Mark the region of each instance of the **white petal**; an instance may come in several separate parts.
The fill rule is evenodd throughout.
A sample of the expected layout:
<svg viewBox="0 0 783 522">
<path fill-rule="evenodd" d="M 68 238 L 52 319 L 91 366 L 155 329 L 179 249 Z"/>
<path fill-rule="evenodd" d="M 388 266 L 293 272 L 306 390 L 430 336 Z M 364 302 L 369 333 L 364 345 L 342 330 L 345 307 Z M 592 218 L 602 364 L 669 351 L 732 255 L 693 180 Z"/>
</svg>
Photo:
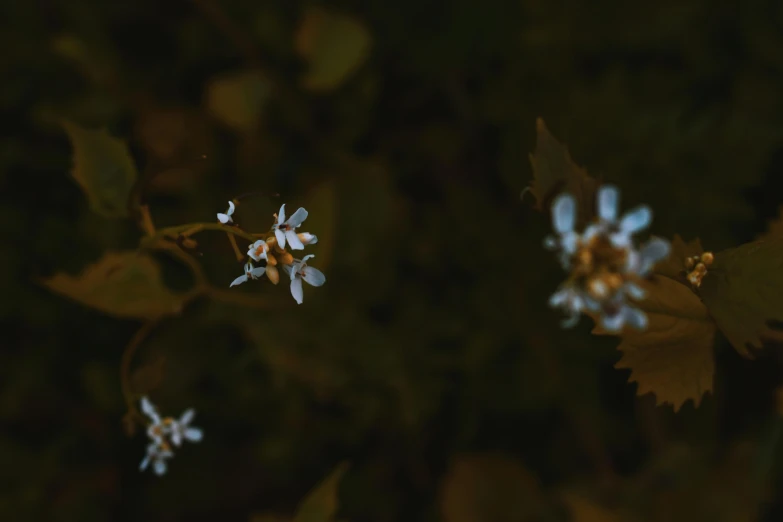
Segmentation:
<svg viewBox="0 0 783 522">
<path fill-rule="evenodd" d="M 292 269 L 293 265 L 282 265 L 282 268 L 287 275 L 291 276 L 292 273 L 296 273 L 292 271 Z"/>
<path fill-rule="evenodd" d="M 561 234 L 572 231 L 574 227 L 576 214 L 575 200 L 570 194 L 560 194 L 553 203 L 552 212 L 553 224 L 555 231 Z"/>
<path fill-rule="evenodd" d="M 639 301 L 643 300 L 646 296 L 646 292 L 644 289 L 633 283 L 626 283 L 624 286 L 626 293 L 635 300 Z"/>
<path fill-rule="evenodd" d="M 243 283 L 247 281 L 248 279 L 247 275 L 243 275 L 238 277 L 230 284 L 230 287 L 232 287 Z"/>
<path fill-rule="evenodd" d="M 640 252 L 641 260 L 639 269 L 640 275 L 645 275 L 658 262 L 668 257 L 671 249 L 668 241 L 658 237 L 652 239 L 643 246 Z"/>
<path fill-rule="evenodd" d="M 614 222 L 617 218 L 617 214 L 619 198 L 619 191 L 614 185 L 604 185 L 599 189 L 597 198 L 598 200 L 598 213 L 600 218 L 605 221 Z"/>
<path fill-rule="evenodd" d="M 626 306 L 624 310 L 625 318 L 626 322 L 631 326 L 639 330 L 644 330 L 647 326 L 647 317 L 645 313 L 638 309 Z"/>
<path fill-rule="evenodd" d="M 176 446 L 180 446 L 182 442 L 182 436 L 179 425 L 178 427 L 172 431 L 171 436 L 171 442 Z"/>
<path fill-rule="evenodd" d="M 203 437 L 203 433 L 201 429 L 197 428 L 191 428 L 186 429 L 184 433 L 184 438 L 192 442 L 197 442 L 201 441 Z"/>
<path fill-rule="evenodd" d="M 275 229 L 275 235 L 277 240 L 280 247 L 281 248 L 285 248 L 286 241 L 286 237 L 284 232 L 283 231 L 279 229 Z"/>
<path fill-rule="evenodd" d="M 160 423 L 160 418 L 158 413 L 155 407 L 149 400 L 146 396 L 141 398 L 141 407 L 143 412 L 152 419 L 155 424 Z"/>
<path fill-rule="evenodd" d="M 557 238 L 553 236 L 547 236 L 544 240 L 543 244 L 546 249 L 551 250 L 556 250 L 559 246 L 559 242 Z"/>
<path fill-rule="evenodd" d="M 229 208 L 227 212 L 228 217 L 229 216 L 233 215 L 233 214 L 235 210 L 235 205 L 232 200 L 227 203 L 229 204 Z"/>
<path fill-rule="evenodd" d="M 278 217 L 277 222 L 278 225 L 283 224 L 285 221 L 285 204 L 282 204 L 278 213 Z"/>
<path fill-rule="evenodd" d="M 195 415 L 195 411 L 193 408 L 189 408 L 183 412 L 178 422 L 182 425 L 186 425 L 190 423 L 193 419 Z"/>
<path fill-rule="evenodd" d="M 587 225 L 582 235 L 582 240 L 586 242 L 590 240 L 595 236 L 603 232 L 605 227 L 597 224 Z"/>
<path fill-rule="evenodd" d="M 150 455 L 146 455 L 144 459 L 141 462 L 139 468 L 140 471 L 144 471 L 147 467 L 149 465 L 150 459 Z"/>
<path fill-rule="evenodd" d="M 317 287 L 321 286 L 325 283 L 326 279 L 324 274 L 319 270 L 312 267 L 308 266 L 304 268 L 304 273 L 303 277 L 304 281 L 308 282 L 312 286 Z"/>
<path fill-rule="evenodd" d="M 556 292 L 550 296 L 548 303 L 550 307 L 556 308 L 561 306 L 562 304 L 566 302 L 569 296 L 569 289 L 561 289 Z"/>
<path fill-rule="evenodd" d="M 303 291 L 302 280 L 300 277 L 296 277 L 291 280 L 290 290 L 292 295 L 298 304 L 301 304 L 303 301 Z"/>
<path fill-rule="evenodd" d="M 300 226 L 303 221 L 308 217 L 308 211 L 301 206 L 288 220 L 288 224 L 293 228 Z"/>
<path fill-rule="evenodd" d="M 287 230 L 285 234 L 287 240 L 290 248 L 293 250 L 300 250 L 304 249 L 304 245 L 297 235 L 293 230 Z"/>
<path fill-rule="evenodd" d="M 254 278 L 258 278 L 264 275 L 266 268 L 267 267 L 256 267 L 250 271 L 251 276 Z"/>
<path fill-rule="evenodd" d="M 300 240 L 304 245 L 315 244 L 318 242 L 317 236 L 308 232 L 298 233 L 297 235 Z"/>
<path fill-rule="evenodd" d="M 154 471 L 157 475 L 161 476 L 166 473 L 167 467 L 167 465 L 164 459 L 160 458 L 154 461 L 153 467 Z"/>
<path fill-rule="evenodd" d="M 623 326 L 624 320 L 624 315 L 622 311 L 612 316 L 603 315 L 602 320 L 602 325 L 604 329 L 610 332 L 617 332 L 621 330 Z"/>
<path fill-rule="evenodd" d="M 569 255 L 573 255 L 576 251 L 578 246 L 579 238 L 578 234 L 574 232 L 565 232 L 561 237 L 561 244 L 564 252 Z"/>
<path fill-rule="evenodd" d="M 621 231 L 627 234 L 633 234 L 648 227 L 650 225 L 652 218 L 652 212 L 650 208 L 646 206 L 639 206 L 625 214 L 621 220 L 619 226 Z"/>
<path fill-rule="evenodd" d="M 309 259 L 313 258 L 316 256 L 313 254 L 308 254 L 310 255 L 306 255 L 301 261 L 302 263 L 306 263 Z"/>
<path fill-rule="evenodd" d="M 220 223 L 225 224 L 232 220 L 230 216 L 226 214 L 222 213 L 217 213 L 217 218 Z"/>
</svg>

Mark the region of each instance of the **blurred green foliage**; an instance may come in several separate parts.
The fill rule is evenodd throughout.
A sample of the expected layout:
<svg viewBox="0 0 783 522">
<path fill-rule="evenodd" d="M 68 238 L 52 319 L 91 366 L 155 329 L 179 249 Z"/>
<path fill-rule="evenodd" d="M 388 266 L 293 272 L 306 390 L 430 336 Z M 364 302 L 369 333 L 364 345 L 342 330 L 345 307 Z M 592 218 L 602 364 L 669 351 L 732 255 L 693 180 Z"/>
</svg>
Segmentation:
<svg viewBox="0 0 783 522">
<path fill-rule="evenodd" d="M 620 358 L 616 338 L 591 336 L 589 320 L 566 332 L 545 302 L 563 275 L 541 243 L 550 223 L 518 194 L 531 182 L 538 116 L 593 177 L 620 185 L 625 206 L 646 202 L 655 210 L 654 233 L 700 240 L 706 250 L 718 251 L 751 240 L 777 215 L 783 189 L 783 4 L 761 0 L 744 2 L 668 1 L 645 5 L 615 1 L 351 2 L 196 0 L 117 2 L 55 1 L 0 4 L 2 138 L 0 142 L 2 318 L 5 336 L 0 351 L 0 520 L 291 520 L 313 486 L 350 461 L 334 496 L 321 501 L 325 521 L 462 521 L 466 512 L 479 522 L 530 520 L 781 520 L 780 422 L 772 392 L 779 383 L 780 356 L 773 346 L 748 362 L 721 339 L 716 347 L 716 390 L 697 407 L 655 407 L 651 396 L 637 398 L 628 371 L 613 368 Z M 247 230 L 265 230 L 281 203 L 310 210 L 307 229 L 320 237 L 311 250 L 329 282 L 296 306 L 284 285 L 246 285 L 231 294 L 263 299 L 264 308 L 205 296 L 188 302 L 181 314 L 157 323 L 133 360 L 136 393 L 148 392 L 168 412 L 195 406 L 206 439 L 179 451 L 165 478 L 137 472 L 145 444 L 142 432 L 127 438 L 119 373 L 123 351 L 141 323 L 105 315 L 52 294 L 40 283 L 60 272 L 75 277 L 110 253 L 135 249 L 141 233 L 133 220 L 103 218 L 125 212 L 114 200 L 97 207 L 88 187 L 107 181 L 124 194 L 124 145 L 99 180 L 82 178 L 63 120 L 79 126 L 84 138 L 126 142 L 144 190 L 130 195 L 148 206 L 157 227 L 212 220 L 234 196 L 255 191 L 266 195 L 244 200 L 236 216 Z M 199 234 L 200 261 L 211 284 L 226 287 L 242 270 L 223 234 Z M 192 288 L 193 279 L 180 261 L 156 254 L 169 299 Z M 132 269 L 157 291 L 155 272 L 144 262 Z"/>
</svg>

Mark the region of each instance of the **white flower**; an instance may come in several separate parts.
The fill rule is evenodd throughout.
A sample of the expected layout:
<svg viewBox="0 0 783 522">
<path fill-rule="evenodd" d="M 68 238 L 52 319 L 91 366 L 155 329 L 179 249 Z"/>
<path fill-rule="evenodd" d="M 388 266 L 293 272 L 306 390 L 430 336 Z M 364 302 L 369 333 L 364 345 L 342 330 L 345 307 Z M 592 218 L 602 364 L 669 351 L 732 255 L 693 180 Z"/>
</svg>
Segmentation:
<svg viewBox="0 0 783 522">
<path fill-rule="evenodd" d="M 670 243 L 662 238 L 653 238 L 639 249 L 635 247 L 633 235 L 648 227 L 652 219 L 652 212 L 649 207 L 639 206 L 618 219 L 619 192 L 615 186 L 605 185 L 597 191 L 598 216 L 596 221 L 585 228 L 582 234 L 574 230 L 576 218 L 576 203 L 573 197 L 567 194 L 561 194 L 553 201 L 552 210 L 553 227 L 557 235 L 546 238 L 545 247 L 559 251 L 559 260 L 564 269 L 570 272 L 570 278 L 550 297 L 549 306 L 561 308 L 569 314 L 569 318 L 563 323 L 564 328 L 575 325 L 581 312 L 588 311 L 599 314 L 601 326 L 607 331 L 616 332 L 621 330 L 626 324 L 639 329 L 647 328 L 647 318 L 644 312 L 629 305 L 625 299 L 641 300 L 645 298 L 645 291 L 636 283 L 651 273 L 655 264 L 669 255 Z"/>
<path fill-rule="evenodd" d="M 318 240 L 317 236 L 308 232 L 303 233 L 298 233 L 297 236 L 304 246 L 312 244 L 317 244 Z"/>
<path fill-rule="evenodd" d="M 295 259 L 293 265 L 283 265 L 283 268 L 290 277 L 291 281 L 290 287 L 292 295 L 299 305 L 303 302 L 303 290 L 302 279 L 312 286 L 318 287 L 323 285 L 326 280 L 325 275 L 319 270 L 307 265 L 307 260 L 315 256 L 311 254 L 306 256 L 302 260 Z"/>
<path fill-rule="evenodd" d="M 230 285 L 231 288 L 236 285 L 241 284 L 249 280 L 257 279 L 263 275 L 264 275 L 266 268 L 264 267 L 254 267 L 252 262 L 248 261 L 245 265 L 245 274 L 236 278 Z"/>
<path fill-rule="evenodd" d="M 164 419 L 161 418 L 156 408 L 149 400 L 146 396 L 141 398 L 141 409 L 152 421 L 147 430 L 148 437 L 158 444 L 163 443 L 165 435 L 167 434 L 167 429 L 165 425 Z"/>
<path fill-rule="evenodd" d="M 139 470 L 144 471 L 152 461 L 154 473 L 160 476 L 166 473 L 167 469 L 167 464 L 166 460 L 172 458 L 174 455 L 172 451 L 165 445 L 159 445 L 153 442 L 147 446 L 147 453 L 140 465 Z"/>
<path fill-rule="evenodd" d="M 171 424 L 171 441 L 176 446 L 180 446 L 183 439 L 193 442 L 199 442 L 203 437 L 203 433 L 201 429 L 190 426 L 190 423 L 195 415 L 195 410 L 191 408 L 187 410 L 183 413 L 178 421 L 173 421 Z"/>
<path fill-rule="evenodd" d="M 258 240 L 251 245 L 250 244 L 247 254 L 250 257 L 255 261 L 268 260 L 267 255 L 270 249 L 267 243 L 263 240 Z"/>
<path fill-rule="evenodd" d="M 220 223 L 225 224 L 229 222 L 233 222 L 232 216 L 235 210 L 235 205 L 232 201 L 228 201 L 229 207 L 226 213 L 217 213 L 217 218 Z"/>
<path fill-rule="evenodd" d="M 301 207 L 287 220 L 285 218 L 285 203 L 280 208 L 279 214 L 276 215 L 277 221 L 273 228 L 280 248 L 285 248 L 287 240 L 292 250 L 303 250 L 304 245 L 294 230 L 301 225 L 304 220 L 308 217 L 308 213 L 305 209 Z"/>
</svg>

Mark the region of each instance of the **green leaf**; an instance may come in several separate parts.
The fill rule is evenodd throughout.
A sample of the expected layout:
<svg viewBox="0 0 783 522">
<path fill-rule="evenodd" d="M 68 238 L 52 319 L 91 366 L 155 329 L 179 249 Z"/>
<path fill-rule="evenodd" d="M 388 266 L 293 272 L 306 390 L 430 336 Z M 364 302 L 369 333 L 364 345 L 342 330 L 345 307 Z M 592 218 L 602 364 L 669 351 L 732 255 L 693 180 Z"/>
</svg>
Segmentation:
<svg viewBox="0 0 783 522">
<path fill-rule="evenodd" d="M 363 24 L 352 17 L 311 6 L 305 13 L 296 35 L 296 47 L 300 55 L 307 61 L 308 69 L 302 80 L 302 84 L 306 89 L 316 91 L 332 90 L 339 86 L 363 64 L 369 55 L 371 44 L 371 35 Z"/>
<path fill-rule="evenodd" d="M 259 119 L 271 93 L 271 84 L 259 71 L 244 71 L 219 77 L 212 80 L 206 88 L 206 103 L 208 112 L 222 123 L 240 132 L 252 131 L 259 124 Z"/>
<path fill-rule="evenodd" d="M 315 487 L 302 502 L 298 508 L 295 516 L 292 522 L 332 522 L 338 508 L 338 490 L 340 482 L 348 468 L 348 463 L 343 462 L 334 469 L 331 474 Z"/>
<path fill-rule="evenodd" d="M 63 126 L 70 139 L 74 149 L 74 167 L 72 175 L 84 192 L 93 211 L 107 218 L 127 217 L 129 197 L 137 178 L 137 169 L 126 144 L 122 141 L 111 136 L 104 130 L 91 130 L 83 128 L 71 122 L 64 121 Z"/>
<path fill-rule="evenodd" d="M 553 199 L 561 192 L 568 192 L 576 198 L 578 215 L 577 222 L 577 227 L 583 226 L 590 221 L 595 214 L 595 195 L 600 182 L 590 177 L 584 168 L 580 167 L 573 162 L 568 149 L 554 138 L 550 133 L 543 120 L 539 117 L 536 121 L 537 140 L 535 153 L 530 155 L 530 160 L 533 170 L 534 178 L 529 188 L 536 198 L 536 207 L 538 211 L 548 212 Z"/>
<path fill-rule="evenodd" d="M 179 314 L 184 303 L 184 297 L 173 293 L 165 286 L 161 278 L 160 269 L 155 260 L 146 255 L 135 252 L 112 253 L 108 252 L 96 263 L 89 266 L 77 277 L 60 273 L 42 283 L 51 290 L 86 306 L 94 308 L 112 316 L 124 318 L 153 319 L 168 315 Z"/>
<path fill-rule="evenodd" d="M 638 394 L 654 393 L 658 404 L 670 403 L 676 412 L 687 400 L 693 400 L 694 406 L 698 406 L 703 395 L 713 390 L 714 366 L 713 346 L 716 328 L 704 305 L 689 287 L 665 276 L 655 275 L 649 281 L 641 284 L 647 292 L 647 298 L 636 304 L 648 316 L 648 328 L 643 331 L 627 328 L 620 334 L 621 342 L 618 349 L 624 354 L 615 367 L 619 369 L 626 368 L 631 370 L 630 381 L 638 381 Z M 592 333 L 599 335 L 612 335 L 596 325 Z"/>
<path fill-rule="evenodd" d="M 546 520 L 546 507 L 538 481 L 519 463 L 512 458 L 499 454 L 461 455 L 454 460 L 441 487 L 441 512 L 445 522 L 499 522 L 529 520 Z"/>
<path fill-rule="evenodd" d="M 766 239 L 759 240 L 717 253 L 714 260 L 702 282 L 700 289 L 701 298 L 721 331 L 741 355 L 753 359 L 752 350 L 762 348 L 764 340 L 783 342 L 783 331 L 769 327 L 769 320 L 783 321 L 783 236 L 771 236 Z"/>
</svg>

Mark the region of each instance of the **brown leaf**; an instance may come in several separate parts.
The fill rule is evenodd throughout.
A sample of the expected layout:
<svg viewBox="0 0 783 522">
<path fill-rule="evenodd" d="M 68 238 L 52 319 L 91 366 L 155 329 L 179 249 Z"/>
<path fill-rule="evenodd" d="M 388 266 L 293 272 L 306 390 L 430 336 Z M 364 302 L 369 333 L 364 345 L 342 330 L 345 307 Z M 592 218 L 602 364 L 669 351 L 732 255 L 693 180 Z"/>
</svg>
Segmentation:
<svg viewBox="0 0 783 522">
<path fill-rule="evenodd" d="M 525 520 L 538 520 L 544 506 L 544 502 L 541 490 L 536 478 L 519 463 L 510 457 L 499 454 L 461 455 L 454 460 L 441 488 L 441 512 L 445 522 L 509 522 Z"/>
<path fill-rule="evenodd" d="M 536 207 L 539 211 L 548 212 L 554 198 L 561 192 L 567 192 L 573 195 L 577 203 L 577 229 L 588 223 L 596 213 L 596 192 L 599 185 L 599 181 L 589 176 L 584 168 L 580 167 L 574 163 L 566 146 L 557 141 L 550 133 L 543 120 L 539 117 L 536 121 L 537 135 L 537 140 L 535 153 L 529 156 L 534 176 L 530 189 L 536 198 Z"/>
<path fill-rule="evenodd" d="M 762 349 L 764 341 L 783 342 L 783 331 L 770 326 L 770 321 L 783 321 L 783 236 L 770 236 L 766 238 L 717 253 L 703 280 L 699 291 L 702 299 L 721 331 L 741 355 L 753 359 L 752 350 Z"/>
<path fill-rule="evenodd" d="M 681 281 L 684 285 L 687 281 L 681 273 L 686 270 L 685 259 L 694 256 L 699 255 L 704 252 L 699 239 L 697 238 L 685 243 L 681 237 L 676 234 L 671 243 L 671 252 L 668 258 L 657 263 L 653 272 L 663 275 L 675 280 Z"/>
<path fill-rule="evenodd" d="M 108 252 L 97 262 L 89 266 L 77 277 L 61 273 L 42 282 L 49 289 L 82 304 L 99 310 L 109 315 L 125 318 L 154 319 L 164 316 L 178 314 L 181 310 L 184 303 L 184 296 L 173 293 L 163 284 L 158 263 L 148 255 L 135 252 L 126 252 L 116 253 Z"/>
<path fill-rule="evenodd" d="M 648 315 L 648 328 L 643 331 L 627 328 L 620 334 L 621 342 L 618 348 L 624 354 L 615 367 L 631 369 L 630 381 L 638 381 L 638 394 L 654 393 L 658 404 L 669 403 L 677 410 L 691 398 L 697 407 L 704 393 L 712 391 L 714 372 L 713 346 L 716 328 L 704 305 L 688 287 L 667 277 L 656 275 L 648 282 L 642 284 L 648 294 L 647 298 L 636 305 Z M 592 332 L 598 335 L 611 335 L 597 325 Z"/>
</svg>

